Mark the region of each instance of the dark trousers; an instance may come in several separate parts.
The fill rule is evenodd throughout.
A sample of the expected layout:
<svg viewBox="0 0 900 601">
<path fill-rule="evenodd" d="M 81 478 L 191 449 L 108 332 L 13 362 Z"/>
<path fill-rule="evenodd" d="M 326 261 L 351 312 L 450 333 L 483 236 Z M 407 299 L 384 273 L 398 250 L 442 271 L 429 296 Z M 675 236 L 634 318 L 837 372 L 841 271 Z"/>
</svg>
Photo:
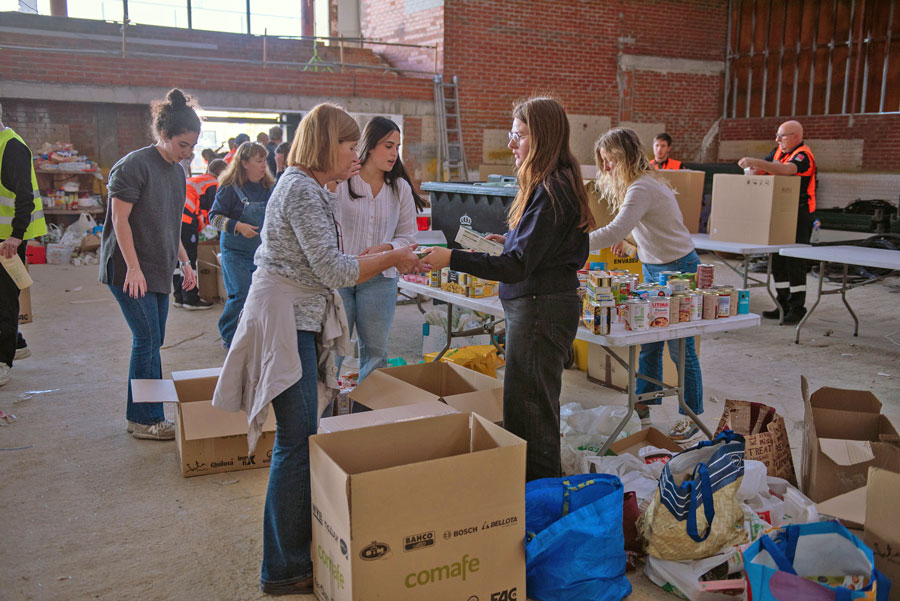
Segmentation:
<svg viewBox="0 0 900 601">
<path fill-rule="evenodd" d="M 806 301 L 806 279 L 808 270 L 807 261 L 803 259 L 787 257 L 776 254 L 773 257 L 772 270 L 776 291 L 776 300 L 786 312 L 792 309 L 803 309 Z M 812 229 L 812 216 L 804 205 L 798 216 L 796 239 L 796 243 L 809 243 Z"/>
<path fill-rule="evenodd" d="M 526 480 L 561 476 L 559 398 L 564 365 L 578 328 L 580 301 L 575 290 L 565 293 L 533 295 L 502 301 L 506 319 L 505 371 L 503 396 L 504 406 L 504 428 L 527 441 L 527 457 Z"/>
<path fill-rule="evenodd" d="M 12 366 L 17 346 L 19 309 L 19 289 L 4 268 L 0 267 L 0 362 Z M 18 246 L 17 252 L 22 261 L 26 261 L 26 240 Z"/>
<path fill-rule="evenodd" d="M 197 270 L 198 242 L 198 233 L 196 230 L 196 223 L 192 224 L 183 224 L 181 231 L 181 242 L 185 249 L 192 267 L 196 274 Z M 187 291 L 182 289 L 182 283 L 183 279 L 179 268 L 173 275 L 173 290 L 175 302 L 193 304 L 200 298 L 198 285 L 192 289 Z"/>
</svg>

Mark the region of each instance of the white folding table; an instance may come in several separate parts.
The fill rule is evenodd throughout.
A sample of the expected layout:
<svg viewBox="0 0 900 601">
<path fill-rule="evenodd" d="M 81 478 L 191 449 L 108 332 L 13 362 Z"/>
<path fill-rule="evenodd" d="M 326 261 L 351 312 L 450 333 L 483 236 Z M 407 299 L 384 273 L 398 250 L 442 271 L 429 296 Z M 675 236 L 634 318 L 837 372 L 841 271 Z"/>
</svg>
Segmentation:
<svg viewBox="0 0 900 601">
<path fill-rule="evenodd" d="M 638 332 L 626 330 L 622 324 L 613 324 L 610 334 L 603 336 L 593 334 L 583 326 L 579 326 L 576 339 L 600 345 L 628 371 L 628 412 L 609 437 L 598 455 L 604 455 L 608 448 L 627 424 L 637 402 L 677 395 L 679 405 L 688 417 L 694 421 L 707 437 L 712 438 L 712 433 L 687 406 L 684 397 L 684 361 L 687 339 L 700 335 L 759 326 L 760 316 L 752 313 L 722 319 L 694 321 Z M 400 280 L 400 288 L 423 296 L 447 301 L 448 311 L 447 344 L 435 360 L 440 358 L 449 349 L 451 337 L 466 336 L 487 332 L 491 334 L 492 342 L 497 346 L 493 333 L 494 327 L 505 317 L 499 297 L 471 298 L 424 285 Z M 641 344 L 678 339 L 679 348 L 678 377 L 678 386 L 669 386 L 651 377 L 638 373 L 638 358 L 637 347 Z M 497 317 L 484 331 L 452 332 L 450 316 L 454 304 Z M 662 390 L 637 395 L 635 385 L 638 377 L 659 386 Z M 611 347 L 628 347 L 628 359 L 619 357 Z"/>
<path fill-rule="evenodd" d="M 846 292 L 854 288 L 880 281 L 900 268 L 900 251 L 884 249 L 840 245 L 836 246 L 820 246 L 804 248 L 786 248 L 779 251 L 782 256 L 819 261 L 818 296 L 815 302 L 796 326 L 795 333 L 795 343 L 799 344 L 800 331 L 825 294 L 840 294 L 844 304 L 854 321 L 854 336 L 858 335 L 859 320 L 846 298 Z M 888 269 L 893 271 L 887 274 L 854 284 L 847 283 L 849 265 Z M 843 276 L 840 288 L 823 290 L 826 263 L 843 264 Z"/>
<path fill-rule="evenodd" d="M 734 242 L 715 241 L 711 240 L 708 234 L 691 234 L 691 238 L 696 249 L 707 250 L 711 252 L 727 267 L 743 278 L 743 288 L 756 287 L 765 287 L 768 294 L 775 304 L 779 312 L 779 324 L 783 322 L 784 313 L 770 287 L 772 272 L 772 257 L 782 249 L 789 248 L 809 248 L 809 244 L 794 243 L 790 244 L 770 245 Z M 749 261 L 752 255 L 767 255 L 767 269 L 765 281 L 749 275 Z M 722 252 L 743 255 L 742 269 L 735 268 L 721 256 Z"/>
</svg>

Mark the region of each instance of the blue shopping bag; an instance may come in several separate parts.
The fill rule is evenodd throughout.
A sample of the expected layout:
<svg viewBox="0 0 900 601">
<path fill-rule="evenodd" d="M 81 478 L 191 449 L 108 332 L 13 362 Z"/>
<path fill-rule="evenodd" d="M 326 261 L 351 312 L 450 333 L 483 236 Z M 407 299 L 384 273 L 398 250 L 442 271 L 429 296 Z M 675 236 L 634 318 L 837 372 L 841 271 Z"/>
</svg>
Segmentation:
<svg viewBox="0 0 900 601">
<path fill-rule="evenodd" d="M 623 487 L 618 477 L 604 474 L 583 474 L 570 477 L 535 480 L 526 484 L 526 573 L 528 598 L 540 601 L 619 601 L 629 595 L 632 589 L 625 575 L 626 565 L 623 530 Z"/>
<path fill-rule="evenodd" d="M 888 601 L 891 582 L 875 569 L 872 550 L 837 521 L 786 526 L 773 538 L 765 534 L 744 552 L 744 565 L 746 573 L 748 601 L 847 601 L 858 599 L 867 599 L 873 601 Z"/>
</svg>

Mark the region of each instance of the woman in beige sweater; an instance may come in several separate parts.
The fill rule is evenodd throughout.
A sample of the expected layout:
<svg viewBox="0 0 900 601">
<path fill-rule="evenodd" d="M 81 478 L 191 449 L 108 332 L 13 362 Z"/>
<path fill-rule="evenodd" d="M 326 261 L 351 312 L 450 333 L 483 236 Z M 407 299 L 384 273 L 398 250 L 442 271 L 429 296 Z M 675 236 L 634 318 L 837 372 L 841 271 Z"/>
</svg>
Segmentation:
<svg viewBox="0 0 900 601">
<path fill-rule="evenodd" d="M 638 258 L 642 261 L 644 282 L 657 282 L 661 271 L 695 272 L 700 262 L 671 188 L 654 172 L 645 155 L 638 135 L 631 129 L 615 128 L 603 135 L 595 145 L 595 156 L 600 175 L 597 180 L 597 187 L 616 216 L 608 226 L 593 231 L 590 235 L 590 247 L 592 251 L 611 246 L 614 253 L 621 254 L 624 240 L 631 233 L 638 246 Z M 685 365 L 685 400 L 689 408 L 698 415 L 703 412 L 701 371 L 693 339 L 689 337 L 686 342 Z M 639 362 L 639 373 L 661 381 L 663 341 L 642 345 Z M 690 419 L 682 418 L 675 423 L 670 434 L 673 438 L 683 440 L 696 435 L 697 427 Z M 649 405 L 661 403 L 660 399 L 652 399 L 635 405 L 643 424 L 649 424 Z M 639 378 L 636 385 L 637 394 L 658 391 L 659 386 Z M 670 357 L 678 365 L 678 346 L 673 340 L 668 345 Z"/>
</svg>

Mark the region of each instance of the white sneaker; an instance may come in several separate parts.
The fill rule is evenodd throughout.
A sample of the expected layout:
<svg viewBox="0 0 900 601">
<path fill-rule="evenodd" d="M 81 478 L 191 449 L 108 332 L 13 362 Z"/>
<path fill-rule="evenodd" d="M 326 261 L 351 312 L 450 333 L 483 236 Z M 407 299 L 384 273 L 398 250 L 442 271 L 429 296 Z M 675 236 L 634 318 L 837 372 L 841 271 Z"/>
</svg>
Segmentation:
<svg viewBox="0 0 900 601">
<path fill-rule="evenodd" d="M 163 420 L 154 424 L 146 425 L 137 423 L 133 423 L 133 427 L 132 436 L 139 439 L 156 440 L 173 440 L 175 437 L 175 426 L 173 422 L 168 420 Z"/>
<path fill-rule="evenodd" d="M 10 380 L 10 375 L 9 375 L 11 368 L 8 364 L 4 363 L 0 363 L 0 386 L 7 384 Z"/>
<path fill-rule="evenodd" d="M 25 346 L 27 347 L 20 348 L 15 351 L 14 361 L 16 361 L 27 358 L 32 356 L 32 353 L 29 347 Z"/>
</svg>

